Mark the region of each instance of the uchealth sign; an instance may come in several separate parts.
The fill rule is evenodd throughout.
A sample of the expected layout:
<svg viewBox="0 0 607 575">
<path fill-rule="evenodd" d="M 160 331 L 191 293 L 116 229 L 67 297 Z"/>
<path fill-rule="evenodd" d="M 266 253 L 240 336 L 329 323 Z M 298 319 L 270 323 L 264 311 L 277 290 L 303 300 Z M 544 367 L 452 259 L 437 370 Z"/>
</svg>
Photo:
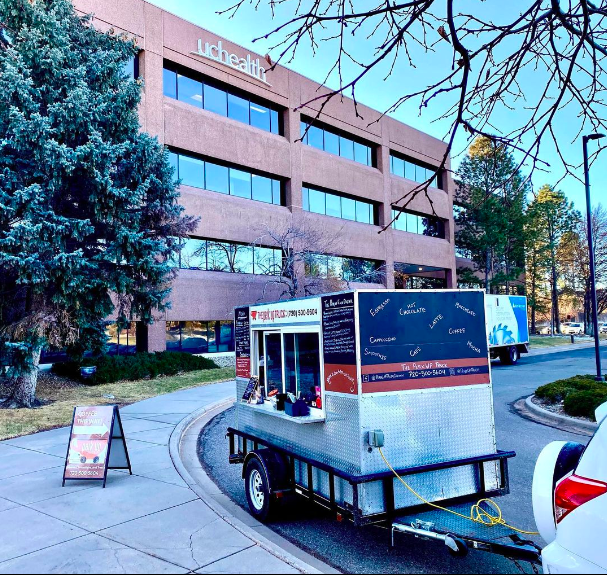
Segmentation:
<svg viewBox="0 0 607 575">
<path fill-rule="evenodd" d="M 248 53 L 246 57 L 242 57 L 223 48 L 223 43 L 219 40 L 216 45 L 209 42 L 203 43 L 203 39 L 198 39 L 198 49 L 191 54 L 206 58 L 238 70 L 270 86 L 266 77 L 266 69 L 262 67 L 259 58 L 254 58 Z"/>
<path fill-rule="evenodd" d="M 311 323 L 320 324 L 321 318 L 320 298 L 309 299 L 279 302 L 256 306 L 250 310 L 250 326 L 256 327 L 273 324 L 309 324 Z"/>
</svg>

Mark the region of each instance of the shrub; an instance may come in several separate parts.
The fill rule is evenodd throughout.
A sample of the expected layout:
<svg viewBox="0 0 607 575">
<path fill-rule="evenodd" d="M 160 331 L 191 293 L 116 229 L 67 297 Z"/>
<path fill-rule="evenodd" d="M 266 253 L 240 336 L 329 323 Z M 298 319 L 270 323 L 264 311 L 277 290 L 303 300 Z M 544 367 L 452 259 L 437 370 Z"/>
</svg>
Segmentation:
<svg viewBox="0 0 607 575">
<path fill-rule="evenodd" d="M 152 353 L 138 353 L 134 355 L 116 356 L 105 355 L 97 358 L 86 358 L 81 362 L 72 361 L 55 363 L 51 371 L 57 375 L 80 380 L 80 367 L 97 366 L 97 371 L 92 377 L 82 380 L 85 384 L 94 385 L 117 382 L 123 380 L 133 380 L 157 377 L 161 375 L 175 375 L 179 373 L 200 370 L 213 369 L 218 366 L 210 359 L 179 352 L 164 352 Z"/>
<path fill-rule="evenodd" d="M 579 391 L 571 393 L 567 396 L 564 402 L 564 409 L 566 413 L 572 416 L 579 416 L 594 419 L 596 409 L 601 405 L 607 401 L 607 388 L 604 392 L 590 391 Z"/>
<path fill-rule="evenodd" d="M 595 409 L 607 401 L 607 384 L 595 381 L 594 376 L 586 375 L 579 375 L 567 379 L 559 380 L 550 384 L 539 387 L 535 393 L 536 397 L 547 401 L 551 403 L 556 403 L 563 402 L 564 411 L 569 415 L 576 417 L 582 416 L 594 419 Z"/>
</svg>

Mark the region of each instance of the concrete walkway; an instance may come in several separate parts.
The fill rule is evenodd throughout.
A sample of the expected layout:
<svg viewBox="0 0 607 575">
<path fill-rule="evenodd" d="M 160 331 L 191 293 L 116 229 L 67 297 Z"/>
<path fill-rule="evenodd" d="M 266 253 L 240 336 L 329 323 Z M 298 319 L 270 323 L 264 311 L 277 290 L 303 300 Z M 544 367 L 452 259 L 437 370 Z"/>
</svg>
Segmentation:
<svg viewBox="0 0 607 575">
<path fill-rule="evenodd" d="M 68 444 L 69 428 L 58 429 L 0 443 L 0 573 L 295 573 L 303 571 L 260 545 L 255 538 L 235 528 L 201 499 L 186 483 L 173 464 L 169 451 L 171 434 L 190 413 L 210 410 L 234 395 L 234 383 L 228 382 L 183 391 L 143 401 L 122 409 L 121 413 L 134 475 L 118 471 L 109 472 L 106 490 L 97 482 L 69 482 L 61 488 L 64 460 Z"/>
</svg>

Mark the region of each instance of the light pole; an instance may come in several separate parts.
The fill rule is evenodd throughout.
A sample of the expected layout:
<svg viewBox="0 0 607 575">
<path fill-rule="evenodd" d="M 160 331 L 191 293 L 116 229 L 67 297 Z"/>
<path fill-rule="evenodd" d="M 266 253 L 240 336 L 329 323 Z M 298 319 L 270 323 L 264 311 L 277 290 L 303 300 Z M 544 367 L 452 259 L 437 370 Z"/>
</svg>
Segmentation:
<svg viewBox="0 0 607 575">
<path fill-rule="evenodd" d="M 595 342 L 596 372 L 596 381 L 604 381 L 602 374 L 601 365 L 599 339 L 598 319 L 596 295 L 595 274 L 594 247 L 593 242 L 592 215 L 590 195 L 588 152 L 587 146 L 589 140 L 597 140 L 606 136 L 597 133 L 583 136 L 583 144 L 584 166 L 587 213 L 587 230 L 589 249 L 590 287 L 591 291 L 593 329 Z"/>
</svg>

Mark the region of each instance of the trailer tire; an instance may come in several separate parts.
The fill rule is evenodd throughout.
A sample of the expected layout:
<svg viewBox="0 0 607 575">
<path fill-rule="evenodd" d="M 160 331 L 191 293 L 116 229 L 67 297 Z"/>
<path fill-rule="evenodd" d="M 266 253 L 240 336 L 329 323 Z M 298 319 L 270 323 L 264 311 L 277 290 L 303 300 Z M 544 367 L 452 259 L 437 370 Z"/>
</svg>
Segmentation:
<svg viewBox="0 0 607 575">
<path fill-rule="evenodd" d="M 267 475 L 265 467 L 257 457 L 252 457 L 248 459 L 244 473 L 245 489 L 247 501 L 251 515 L 261 522 L 267 522 L 272 516 L 274 511 L 275 503 L 272 499 L 271 495 L 269 479 Z"/>
<path fill-rule="evenodd" d="M 520 352 L 517 346 L 509 346 L 508 348 L 500 352 L 500 360 L 502 364 L 509 365 L 515 365 L 518 361 L 520 357 Z"/>
</svg>

